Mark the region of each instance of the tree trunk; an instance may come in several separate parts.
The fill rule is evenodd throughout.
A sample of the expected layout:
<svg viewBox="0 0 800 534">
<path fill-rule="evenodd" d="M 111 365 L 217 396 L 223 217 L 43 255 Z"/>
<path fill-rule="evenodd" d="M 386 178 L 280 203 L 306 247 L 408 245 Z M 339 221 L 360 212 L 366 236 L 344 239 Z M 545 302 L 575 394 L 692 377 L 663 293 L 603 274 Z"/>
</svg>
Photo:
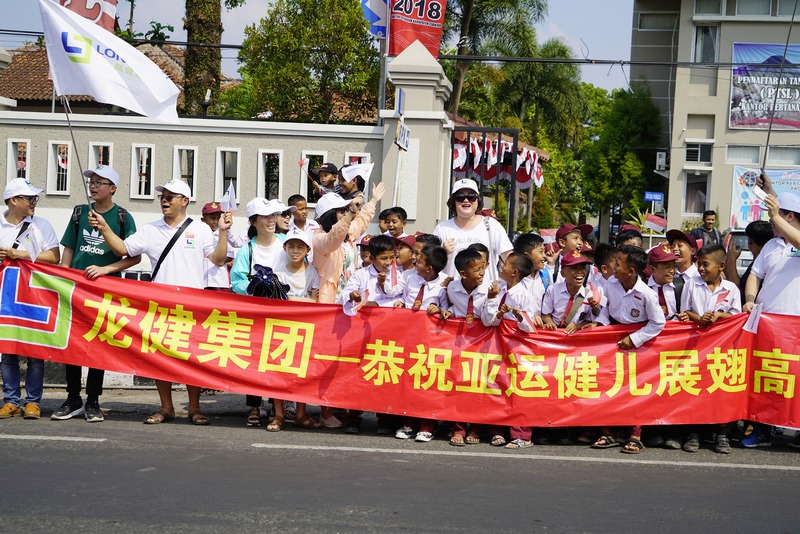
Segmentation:
<svg viewBox="0 0 800 534">
<path fill-rule="evenodd" d="M 450 107 L 450 112 L 456 115 L 458 112 L 465 78 L 470 66 L 470 62 L 462 60 L 457 60 L 456 65 L 456 78 L 453 89 Z M 474 7 L 474 0 L 465 0 L 459 41 L 458 46 L 457 55 L 461 56 L 468 55 L 470 52 L 468 45 L 469 28 Z"/>
<path fill-rule="evenodd" d="M 203 110 L 201 103 L 205 101 L 206 90 L 211 89 L 212 110 L 216 107 L 220 90 L 221 66 L 221 52 L 219 48 L 191 46 L 187 46 L 185 53 L 184 76 L 184 114 L 197 116 L 201 115 Z M 186 0 L 186 13 L 184 21 L 184 28 L 187 32 L 187 42 L 192 43 L 220 44 L 222 31 L 221 16 L 221 0 Z"/>
</svg>

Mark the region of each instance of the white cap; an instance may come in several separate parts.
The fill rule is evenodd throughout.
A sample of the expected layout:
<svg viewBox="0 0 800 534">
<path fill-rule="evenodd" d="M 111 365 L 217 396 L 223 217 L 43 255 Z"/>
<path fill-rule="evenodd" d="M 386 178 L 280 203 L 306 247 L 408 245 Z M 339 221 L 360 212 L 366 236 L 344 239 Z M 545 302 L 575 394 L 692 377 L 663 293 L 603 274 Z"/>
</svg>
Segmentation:
<svg viewBox="0 0 800 534">
<path fill-rule="evenodd" d="M 37 196 L 44 190 L 32 187 L 30 182 L 23 178 L 16 178 L 7 184 L 4 190 L 4 200 L 19 196 Z"/>
<path fill-rule="evenodd" d="M 306 244 L 310 248 L 312 247 L 310 241 L 306 232 L 295 228 L 287 233 L 284 240 L 284 244 L 288 243 L 291 240 L 299 240 Z"/>
<path fill-rule="evenodd" d="M 191 196 L 191 189 L 187 183 L 179 179 L 173 179 L 163 185 L 157 185 L 155 188 L 156 191 L 160 193 L 166 190 L 173 193 L 182 195 L 188 198 L 192 197 Z"/>
<path fill-rule="evenodd" d="M 86 170 L 83 172 L 83 176 L 89 178 L 96 174 L 102 178 L 106 179 L 110 181 L 116 186 L 118 185 L 119 181 L 119 175 L 112 167 L 104 165 L 99 165 L 96 169 L 92 170 Z"/>
<path fill-rule="evenodd" d="M 294 206 L 290 207 L 285 206 L 280 200 L 275 199 L 271 200 L 261 197 L 257 197 L 247 203 L 246 210 L 246 216 L 249 218 L 255 215 L 267 216 L 281 213 L 285 211 L 293 211 L 296 209 Z"/>
<path fill-rule="evenodd" d="M 465 178 L 457 181 L 453 184 L 452 193 L 453 194 L 462 189 L 468 189 L 480 194 L 480 192 L 477 183 L 473 180 Z"/>
<path fill-rule="evenodd" d="M 339 209 L 348 206 L 354 199 L 343 199 L 339 194 L 333 193 L 327 193 L 320 198 L 317 202 L 315 210 L 315 217 L 317 220 L 324 214 L 333 209 Z"/>
<path fill-rule="evenodd" d="M 788 192 L 783 192 L 778 195 L 777 199 L 779 204 L 780 209 L 797 213 L 800 213 L 800 196 L 794 193 Z"/>
</svg>

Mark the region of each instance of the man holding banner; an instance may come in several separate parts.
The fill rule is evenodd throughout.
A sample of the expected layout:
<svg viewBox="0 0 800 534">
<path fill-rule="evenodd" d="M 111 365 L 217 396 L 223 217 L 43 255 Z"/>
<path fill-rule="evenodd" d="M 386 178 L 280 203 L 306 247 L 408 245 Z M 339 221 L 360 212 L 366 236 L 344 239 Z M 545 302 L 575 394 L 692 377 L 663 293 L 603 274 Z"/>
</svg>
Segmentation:
<svg viewBox="0 0 800 534">
<path fill-rule="evenodd" d="M 59 264 L 60 254 L 58 238 L 51 224 L 44 219 L 33 215 L 42 189 L 33 188 L 30 182 L 22 178 L 16 178 L 7 185 L 3 194 L 5 203 L 8 208 L 0 222 L 0 262 L 9 259 L 27 259 L 55 264 Z M 22 415 L 20 381 L 19 355 L 14 354 L 3 354 L 1 367 L 2 371 L 4 404 L 0 410 L 0 419 L 8 418 Z M 42 397 L 44 374 L 44 360 L 28 357 L 27 361 L 26 386 L 26 403 L 24 407 L 24 419 L 39 419 L 41 414 L 39 405 Z"/>
</svg>

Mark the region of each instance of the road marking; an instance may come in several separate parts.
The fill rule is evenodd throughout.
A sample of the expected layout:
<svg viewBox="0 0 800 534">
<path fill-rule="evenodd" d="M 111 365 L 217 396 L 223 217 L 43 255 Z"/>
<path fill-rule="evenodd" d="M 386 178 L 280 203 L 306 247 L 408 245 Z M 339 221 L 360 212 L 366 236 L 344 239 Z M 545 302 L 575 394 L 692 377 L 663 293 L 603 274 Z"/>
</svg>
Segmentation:
<svg viewBox="0 0 800 534">
<path fill-rule="evenodd" d="M 324 446 L 284 445 L 278 444 L 254 443 L 250 445 L 255 448 L 279 450 L 304 450 L 324 452 L 331 451 L 410 455 L 494 458 L 520 460 L 576 462 L 606 464 L 630 464 L 677 467 L 698 467 L 784 471 L 800 471 L 800 466 L 704 462 L 649 460 L 628 457 L 614 458 L 584 457 L 573 457 L 550 455 L 543 455 L 524 453 L 520 454 L 511 450 L 506 453 L 427 450 L 414 450 L 370 448 Z"/>
<path fill-rule="evenodd" d="M 70 436 L 49 436 L 27 435 L 16 435 L 0 434 L 0 439 L 21 440 L 52 441 L 88 442 L 105 442 L 107 438 L 68 437 Z"/>
</svg>

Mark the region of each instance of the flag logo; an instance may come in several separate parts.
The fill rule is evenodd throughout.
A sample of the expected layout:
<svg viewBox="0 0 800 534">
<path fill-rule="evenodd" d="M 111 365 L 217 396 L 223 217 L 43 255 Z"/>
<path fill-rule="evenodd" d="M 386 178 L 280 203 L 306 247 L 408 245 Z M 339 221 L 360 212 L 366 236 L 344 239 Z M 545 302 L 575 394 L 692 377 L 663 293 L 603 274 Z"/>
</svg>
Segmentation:
<svg viewBox="0 0 800 534">
<path fill-rule="evenodd" d="M 92 41 L 89 39 L 79 35 L 73 35 L 71 41 L 76 44 L 70 44 L 70 36 L 68 32 L 64 31 L 61 36 L 62 45 L 70 61 L 77 63 L 89 64 L 91 60 Z"/>
</svg>

